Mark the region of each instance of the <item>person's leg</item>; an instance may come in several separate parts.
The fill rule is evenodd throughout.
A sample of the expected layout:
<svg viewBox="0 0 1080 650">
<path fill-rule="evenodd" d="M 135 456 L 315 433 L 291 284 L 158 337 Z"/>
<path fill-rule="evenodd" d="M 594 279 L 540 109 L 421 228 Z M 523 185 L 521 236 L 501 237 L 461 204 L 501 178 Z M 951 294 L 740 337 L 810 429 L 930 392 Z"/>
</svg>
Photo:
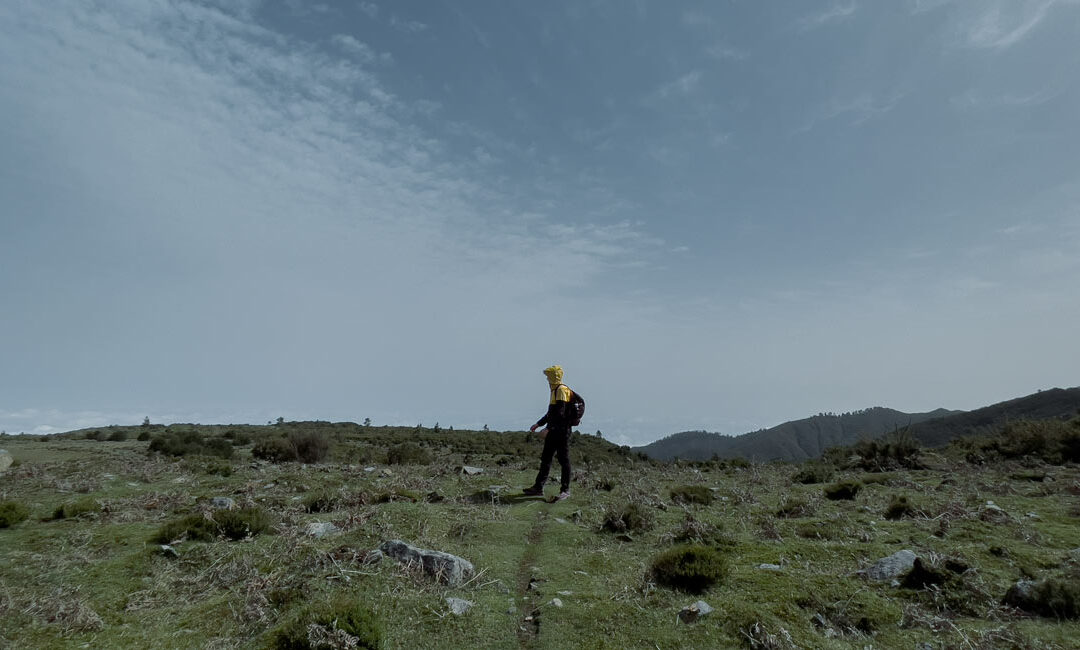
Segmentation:
<svg viewBox="0 0 1080 650">
<path fill-rule="evenodd" d="M 570 432 L 568 431 L 562 435 L 557 447 L 557 457 L 561 467 L 561 493 L 569 493 L 571 478 L 571 468 L 569 454 L 569 446 Z"/>
<path fill-rule="evenodd" d="M 558 436 L 551 431 L 544 441 L 544 446 L 542 451 L 539 471 L 532 489 L 534 491 L 542 491 L 549 474 L 551 463 L 557 447 L 556 443 Z"/>
</svg>

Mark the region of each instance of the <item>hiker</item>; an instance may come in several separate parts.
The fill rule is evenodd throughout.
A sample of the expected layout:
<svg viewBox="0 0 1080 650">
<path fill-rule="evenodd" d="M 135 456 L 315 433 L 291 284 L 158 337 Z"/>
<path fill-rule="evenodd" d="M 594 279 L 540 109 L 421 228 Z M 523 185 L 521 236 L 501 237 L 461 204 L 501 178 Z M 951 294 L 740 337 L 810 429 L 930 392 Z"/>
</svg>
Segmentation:
<svg viewBox="0 0 1080 650">
<path fill-rule="evenodd" d="M 543 370 L 550 387 L 551 393 L 549 405 L 546 413 L 538 422 L 530 427 L 530 432 L 536 432 L 539 427 L 546 425 L 546 429 L 541 432 L 544 442 L 539 471 L 533 486 L 525 489 L 523 493 L 529 496 L 542 496 L 544 485 L 548 477 L 552 459 L 555 454 L 561 467 L 561 476 L 560 493 L 555 500 L 564 500 L 570 496 L 571 467 L 569 457 L 569 445 L 571 429 L 575 419 L 571 402 L 574 394 L 563 382 L 563 369 L 556 364 Z"/>
</svg>

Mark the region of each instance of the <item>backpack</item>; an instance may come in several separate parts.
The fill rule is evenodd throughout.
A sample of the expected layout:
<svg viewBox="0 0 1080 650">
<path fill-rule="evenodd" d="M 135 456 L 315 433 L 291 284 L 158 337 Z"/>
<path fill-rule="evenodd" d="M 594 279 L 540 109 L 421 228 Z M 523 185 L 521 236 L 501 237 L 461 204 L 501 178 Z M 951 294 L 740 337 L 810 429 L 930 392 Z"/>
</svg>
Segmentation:
<svg viewBox="0 0 1080 650">
<path fill-rule="evenodd" d="M 569 405 L 570 409 L 569 414 L 569 421 L 571 426 L 578 426 L 583 418 L 585 411 L 585 402 L 581 395 L 575 391 L 567 387 L 571 395 Z"/>
</svg>

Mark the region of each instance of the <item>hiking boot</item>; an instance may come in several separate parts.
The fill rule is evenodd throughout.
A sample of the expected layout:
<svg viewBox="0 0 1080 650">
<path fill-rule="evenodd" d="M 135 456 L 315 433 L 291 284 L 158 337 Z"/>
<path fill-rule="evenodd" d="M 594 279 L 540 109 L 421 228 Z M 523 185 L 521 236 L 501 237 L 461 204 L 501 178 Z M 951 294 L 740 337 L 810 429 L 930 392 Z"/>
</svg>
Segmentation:
<svg viewBox="0 0 1080 650">
<path fill-rule="evenodd" d="M 561 491 L 557 496 L 555 500 L 558 501 L 562 501 L 567 499 L 571 496 L 569 491 Z"/>
<path fill-rule="evenodd" d="M 527 496 L 543 496 L 543 489 L 534 486 L 523 489 L 523 494 Z"/>
</svg>

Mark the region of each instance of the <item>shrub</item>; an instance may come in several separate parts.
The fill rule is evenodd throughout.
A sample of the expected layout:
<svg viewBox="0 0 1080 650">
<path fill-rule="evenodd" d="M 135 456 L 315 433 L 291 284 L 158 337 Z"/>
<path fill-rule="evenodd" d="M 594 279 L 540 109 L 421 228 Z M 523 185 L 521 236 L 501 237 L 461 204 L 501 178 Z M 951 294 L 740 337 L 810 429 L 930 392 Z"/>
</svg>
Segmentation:
<svg viewBox="0 0 1080 650">
<path fill-rule="evenodd" d="M 220 438 L 206 438 L 200 433 L 196 431 L 182 431 L 180 432 L 167 432 L 152 438 L 149 447 L 149 451 L 179 457 L 190 455 L 202 455 L 215 456 L 227 459 L 233 456 L 233 448 L 227 440 Z"/>
<path fill-rule="evenodd" d="M 812 463 L 808 462 L 797 472 L 792 477 L 792 482 L 803 484 L 814 484 L 823 483 L 831 479 L 834 472 L 831 466 L 820 463 Z"/>
<path fill-rule="evenodd" d="M 280 437 L 274 437 L 261 440 L 255 444 L 252 450 L 252 456 L 259 459 L 277 463 L 293 461 L 297 460 L 295 448 L 285 439 Z"/>
<path fill-rule="evenodd" d="M 798 497 L 785 496 L 782 500 L 776 512 L 776 516 L 782 518 L 802 517 L 812 514 L 813 509 L 806 500 Z"/>
<path fill-rule="evenodd" d="M 277 650 L 306 650 L 318 648 L 353 648 L 375 650 L 381 647 L 384 633 L 381 623 L 371 611 L 354 600 L 341 598 L 330 604 L 316 608 L 307 609 L 282 626 L 274 633 L 271 647 Z"/>
<path fill-rule="evenodd" d="M 860 482 L 848 480 L 836 483 L 824 488 L 825 497 L 831 500 L 854 500 L 862 486 Z"/>
<path fill-rule="evenodd" d="M 695 544 L 678 546 L 659 555 L 652 561 L 651 572 L 657 583 L 676 589 L 696 594 L 701 593 L 723 580 L 728 570 L 728 559 L 725 554 L 713 547 Z"/>
<path fill-rule="evenodd" d="M 896 520 L 916 514 L 916 509 L 908 500 L 906 496 L 898 495 L 894 495 L 891 500 L 884 513 L 885 518 L 891 520 Z"/>
<path fill-rule="evenodd" d="M 405 442 L 394 446 L 389 449 L 387 456 L 388 464 L 408 464 L 425 465 L 433 462 L 433 457 L 430 451 L 412 442 Z"/>
<path fill-rule="evenodd" d="M 310 494 L 305 497 L 302 502 L 305 510 L 310 513 L 320 513 L 333 511 L 339 499 L 337 493 L 327 489 L 318 491 Z"/>
<path fill-rule="evenodd" d="M 652 519 L 644 508 L 634 502 L 618 510 L 609 511 L 605 514 L 601 529 L 611 532 L 621 533 L 630 532 L 642 532 L 649 529 L 652 525 Z"/>
<path fill-rule="evenodd" d="M 29 515 L 28 509 L 21 504 L 14 501 L 5 501 L 0 503 L 0 528 L 7 528 L 27 519 Z"/>
<path fill-rule="evenodd" d="M 258 508 L 244 508 L 235 510 L 223 510 L 213 513 L 212 518 L 199 514 L 192 514 L 165 524 L 150 538 L 153 543 L 166 544 L 179 539 L 185 539 L 195 541 L 212 541 L 220 534 L 232 540 L 238 540 L 264 532 L 269 528 L 271 522 L 268 514 Z"/>
<path fill-rule="evenodd" d="M 62 504 L 55 509 L 52 518 L 54 520 L 75 518 L 87 515 L 98 513 L 102 511 L 101 505 L 95 500 L 91 498 L 86 498 L 76 501 Z"/>
<path fill-rule="evenodd" d="M 151 435 L 149 431 L 144 430 L 139 433 L 137 437 L 137 441 L 147 441 L 151 439 Z"/>
<path fill-rule="evenodd" d="M 704 486 L 691 486 L 687 485 L 676 487 L 671 489 L 670 494 L 673 501 L 677 503 L 709 505 L 713 502 L 714 496 L 711 490 Z"/>
<path fill-rule="evenodd" d="M 127 431 L 122 429 L 113 431 L 107 438 L 108 441 L 119 442 L 125 441 L 128 439 L 128 435 Z"/>
<path fill-rule="evenodd" d="M 288 436 L 288 441 L 295 451 L 296 459 L 308 464 L 320 462 L 325 459 L 329 451 L 330 443 L 325 433 L 317 432 L 293 432 Z"/>
</svg>

